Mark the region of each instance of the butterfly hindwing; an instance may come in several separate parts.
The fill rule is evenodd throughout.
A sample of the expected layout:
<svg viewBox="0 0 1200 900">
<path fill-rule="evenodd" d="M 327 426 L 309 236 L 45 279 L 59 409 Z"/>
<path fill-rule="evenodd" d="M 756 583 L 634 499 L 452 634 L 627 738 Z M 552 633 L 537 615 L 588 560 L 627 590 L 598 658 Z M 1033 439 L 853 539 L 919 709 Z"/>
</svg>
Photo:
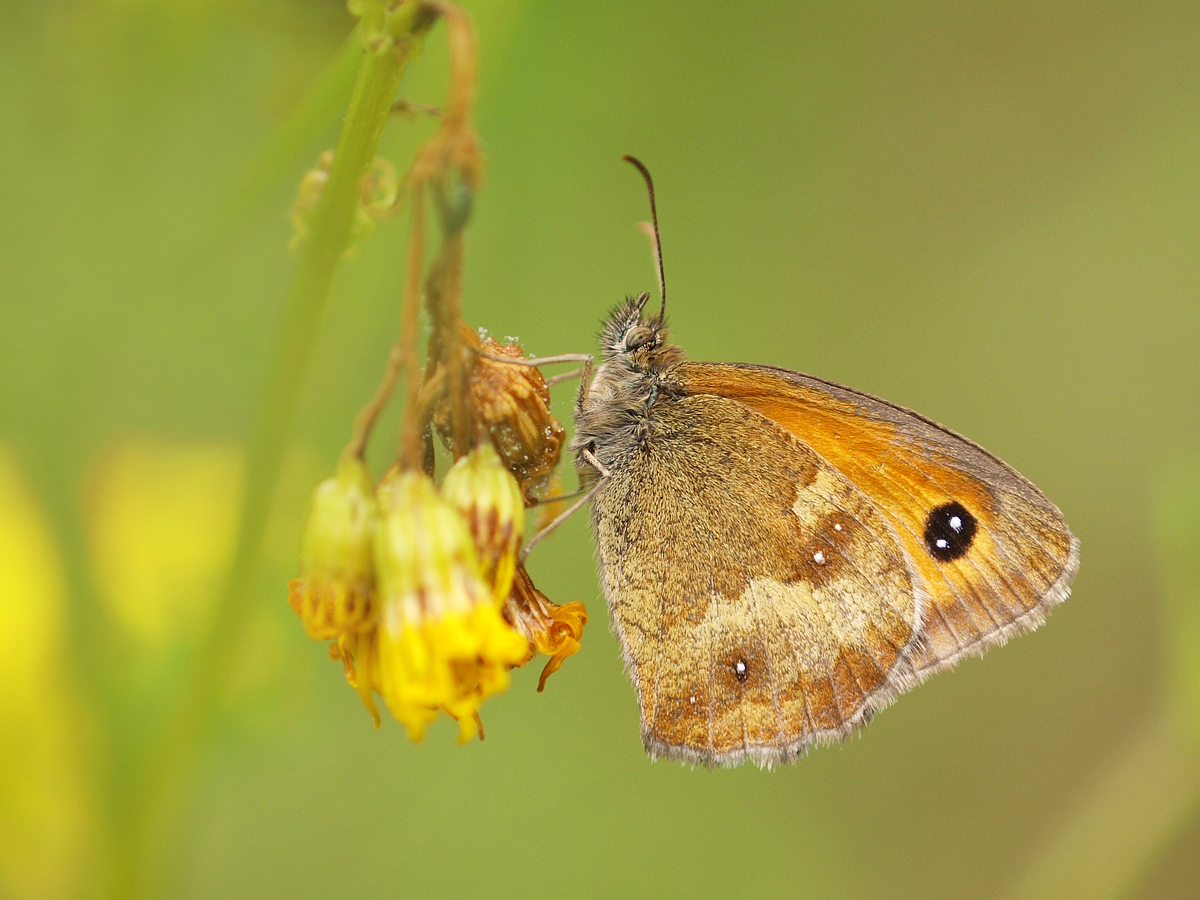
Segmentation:
<svg viewBox="0 0 1200 900">
<path fill-rule="evenodd" d="M 644 741 L 650 753 L 708 763 L 769 762 L 792 759 L 811 743 L 839 739 L 890 699 L 912 676 L 905 656 L 913 649 L 920 602 L 899 536 L 867 497 L 794 435 L 737 401 L 711 395 L 658 399 L 645 421 L 645 433 L 633 449 L 596 448 L 612 476 L 592 500 L 605 591 L 616 631 L 639 696 Z"/>
</svg>

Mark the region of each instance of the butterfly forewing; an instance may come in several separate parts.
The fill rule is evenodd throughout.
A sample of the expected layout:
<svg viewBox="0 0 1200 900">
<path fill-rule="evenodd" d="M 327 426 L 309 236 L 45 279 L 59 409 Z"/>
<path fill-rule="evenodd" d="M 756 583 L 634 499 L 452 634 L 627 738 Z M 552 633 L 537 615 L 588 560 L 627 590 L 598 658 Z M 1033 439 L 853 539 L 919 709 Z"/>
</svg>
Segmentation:
<svg viewBox="0 0 1200 900">
<path fill-rule="evenodd" d="M 758 413 L 792 434 L 869 499 L 900 541 L 912 579 L 927 599 L 921 611 L 921 640 L 910 658 L 917 678 L 983 651 L 1018 631 L 1038 627 L 1048 609 L 1065 598 L 1078 565 L 1078 545 L 1058 511 L 1029 481 L 970 441 L 917 414 L 865 394 L 785 370 L 726 364 L 684 363 L 673 373 L 685 394 L 722 396 Z"/>
</svg>

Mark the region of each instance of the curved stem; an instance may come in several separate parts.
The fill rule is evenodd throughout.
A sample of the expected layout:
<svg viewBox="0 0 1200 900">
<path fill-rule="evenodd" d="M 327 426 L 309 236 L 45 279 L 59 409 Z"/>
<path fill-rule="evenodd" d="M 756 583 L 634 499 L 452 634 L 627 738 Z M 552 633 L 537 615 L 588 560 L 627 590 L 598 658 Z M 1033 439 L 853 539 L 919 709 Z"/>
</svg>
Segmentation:
<svg viewBox="0 0 1200 900">
<path fill-rule="evenodd" d="M 1053 900 L 1067 896 L 1079 900 L 1118 900 L 1128 894 L 1163 850 L 1200 807 L 1200 767 L 1192 745 L 1185 739 L 1176 714 L 1169 709 L 1156 709 L 1134 740 L 1111 760 L 1076 806 L 1040 845 L 1032 861 L 1008 895 L 1009 900 Z"/>
<path fill-rule="evenodd" d="M 356 417 L 352 430 L 352 437 L 344 452 L 361 460 L 365 455 L 366 446 L 375 423 L 391 396 L 404 363 L 404 354 L 400 344 L 395 344 L 390 351 L 381 382 L 372 398 Z"/>
</svg>

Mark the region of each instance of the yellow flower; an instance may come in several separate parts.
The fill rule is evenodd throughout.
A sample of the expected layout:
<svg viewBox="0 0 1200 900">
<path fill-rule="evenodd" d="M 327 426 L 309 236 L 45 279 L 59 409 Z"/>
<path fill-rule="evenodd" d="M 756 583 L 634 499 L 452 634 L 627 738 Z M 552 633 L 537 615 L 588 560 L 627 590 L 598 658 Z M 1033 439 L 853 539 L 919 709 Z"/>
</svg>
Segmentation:
<svg viewBox="0 0 1200 900">
<path fill-rule="evenodd" d="M 8 637 L 0 657 L 0 851 L 0 897 L 66 897 L 84 892 L 80 877 L 87 854 L 88 825 L 96 820 L 87 803 L 94 795 L 84 754 L 88 747 L 88 713 L 71 694 L 67 634 L 67 587 L 55 534 L 12 453 L 0 445 L 0 632 Z"/>
<path fill-rule="evenodd" d="M 382 518 L 376 541 L 376 559 L 381 607 L 377 646 L 377 688 L 395 717 L 406 726 L 410 740 L 419 741 L 440 708 L 460 722 L 459 742 L 468 741 L 478 730 L 478 708 L 487 697 L 508 688 L 508 669 L 527 657 L 528 643 L 504 621 L 480 570 L 474 542 L 463 518 L 437 491 L 429 478 L 416 472 L 392 472 L 380 486 L 378 494 Z"/>
<path fill-rule="evenodd" d="M 543 692 L 547 678 L 560 668 L 564 660 L 581 648 L 580 640 L 587 621 L 586 609 L 583 603 L 573 602 L 561 606 L 553 603 L 535 587 L 523 565 L 517 567 L 511 592 L 503 608 L 504 616 L 527 641 L 531 649 L 522 664 L 531 658 L 534 651 L 550 656 L 539 678 L 538 692 Z"/>
<path fill-rule="evenodd" d="M 374 543 L 380 517 L 371 483 L 363 461 L 352 455 L 340 460 L 334 475 L 316 488 L 302 537 L 300 560 L 301 578 L 289 582 L 289 603 L 301 618 L 309 635 L 316 639 L 328 639 L 369 629 L 374 624 L 375 602 Z"/>
<path fill-rule="evenodd" d="M 484 578 L 492 587 L 496 603 L 501 604 L 508 595 L 512 586 L 519 544 L 523 538 L 525 523 L 524 501 L 517 481 L 503 465 L 496 451 L 490 443 L 484 443 L 456 462 L 447 474 L 442 485 L 442 495 L 464 518 L 475 541 Z"/>
</svg>

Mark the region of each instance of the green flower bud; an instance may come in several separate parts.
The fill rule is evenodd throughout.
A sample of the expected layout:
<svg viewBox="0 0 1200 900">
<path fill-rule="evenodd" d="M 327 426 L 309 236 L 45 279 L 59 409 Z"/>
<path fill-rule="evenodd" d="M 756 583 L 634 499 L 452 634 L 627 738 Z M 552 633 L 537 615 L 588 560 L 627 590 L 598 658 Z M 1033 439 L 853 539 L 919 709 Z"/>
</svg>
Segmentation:
<svg viewBox="0 0 1200 900">
<path fill-rule="evenodd" d="M 458 460 L 447 474 L 442 485 L 442 496 L 458 510 L 470 529 L 478 552 L 483 576 L 489 584 L 498 604 L 503 602 L 512 587 L 518 548 L 524 536 L 525 510 L 521 489 L 513 475 L 505 468 L 493 446 L 486 443 L 477 447 L 466 456 Z"/>
<path fill-rule="evenodd" d="M 373 562 L 374 544 L 379 521 L 379 512 L 371 482 L 363 461 L 350 455 L 340 461 L 334 475 L 316 487 L 302 536 L 300 559 L 301 577 L 289 583 L 289 603 L 301 618 L 309 635 L 317 639 L 331 639 L 343 634 L 364 631 L 372 626 L 375 616 L 375 576 Z"/>
</svg>

